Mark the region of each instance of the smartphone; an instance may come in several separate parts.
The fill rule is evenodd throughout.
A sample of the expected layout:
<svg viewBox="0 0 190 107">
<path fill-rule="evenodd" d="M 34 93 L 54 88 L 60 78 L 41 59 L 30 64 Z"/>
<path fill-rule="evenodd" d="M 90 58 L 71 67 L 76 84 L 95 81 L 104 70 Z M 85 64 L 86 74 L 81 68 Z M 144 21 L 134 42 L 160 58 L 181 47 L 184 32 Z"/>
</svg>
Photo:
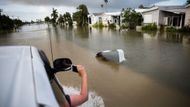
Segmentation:
<svg viewBox="0 0 190 107">
<path fill-rule="evenodd" d="M 78 73 L 78 71 L 77 66 L 73 65 L 72 66 L 72 71 Z"/>
</svg>

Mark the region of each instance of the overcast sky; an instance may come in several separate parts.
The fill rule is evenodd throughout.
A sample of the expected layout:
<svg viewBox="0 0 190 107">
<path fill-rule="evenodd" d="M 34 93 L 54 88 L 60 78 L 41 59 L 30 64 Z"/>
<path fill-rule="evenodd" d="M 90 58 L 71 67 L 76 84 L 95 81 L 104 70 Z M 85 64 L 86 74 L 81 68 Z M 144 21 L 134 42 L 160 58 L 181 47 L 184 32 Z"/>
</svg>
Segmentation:
<svg viewBox="0 0 190 107">
<path fill-rule="evenodd" d="M 95 12 L 101 12 L 106 11 L 99 6 L 102 4 L 104 4 L 104 0 L 0 0 L 0 8 L 3 9 L 3 13 L 8 15 L 14 18 L 19 18 L 25 21 L 29 21 L 39 19 L 44 19 L 45 16 L 50 16 L 51 12 L 53 7 L 57 9 L 59 13 L 63 14 L 63 13 L 67 12 L 71 12 L 72 13 L 76 11 L 76 7 L 81 4 L 83 4 L 87 5 L 88 8 L 90 13 Z M 107 9 L 110 12 L 120 11 L 122 8 L 126 8 L 130 7 L 132 8 L 136 8 L 141 4 L 146 5 L 144 6 L 149 6 L 156 3 L 162 5 L 181 5 L 185 4 L 186 0 L 108 0 Z"/>
</svg>

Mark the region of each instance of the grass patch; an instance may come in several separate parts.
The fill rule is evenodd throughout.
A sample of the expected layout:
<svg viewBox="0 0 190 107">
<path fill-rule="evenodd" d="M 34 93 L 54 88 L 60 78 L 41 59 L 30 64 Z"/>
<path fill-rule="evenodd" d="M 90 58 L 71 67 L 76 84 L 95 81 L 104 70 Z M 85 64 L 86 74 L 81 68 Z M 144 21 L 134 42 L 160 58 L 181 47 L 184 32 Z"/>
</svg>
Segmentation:
<svg viewBox="0 0 190 107">
<path fill-rule="evenodd" d="M 166 31 L 169 32 L 177 32 L 178 30 L 174 27 L 166 27 Z"/>
<path fill-rule="evenodd" d="M 130 28 L 126 25 L 122 24 L 120 27 L 120 29 L 127 29 Z"/>
<path fill-rule="evenodd" d="M 142 30 L 150 31 L 154 31 L 157 30 L 157 25 L 155 23 L 151 23 L 151 24 L 146 25 L 142 27 Z"/>
<path fill-rule="evenodd" d="M 116 27 L 117 26 L 113 23 L 111 24 L 110 25 L 109 23 L 108 28 L 112 29 L 115 29 Z"/>
<path fill-rule="evenodd" d="M 91 26 L 97 28 L 101 28 L 105 27 L 102 22 L 97 23 L 99 22 L 95 23 L 95 24 Z"/>
<path fill-rule="evenodd" d="M 190 26 L 185 26 L 183 27 L 177 31 L 181 32 L 188 32 L 189 34 L 190 30 Z"/>
<path fill-rule="evenodd" d="M 178 29 L 174 27 L 166 27 L 166 31 L 169 32 L 181 32 L 185 33 L 190 32 L 190 26 L 185 26 L 183 27 Z"/>
</svg>

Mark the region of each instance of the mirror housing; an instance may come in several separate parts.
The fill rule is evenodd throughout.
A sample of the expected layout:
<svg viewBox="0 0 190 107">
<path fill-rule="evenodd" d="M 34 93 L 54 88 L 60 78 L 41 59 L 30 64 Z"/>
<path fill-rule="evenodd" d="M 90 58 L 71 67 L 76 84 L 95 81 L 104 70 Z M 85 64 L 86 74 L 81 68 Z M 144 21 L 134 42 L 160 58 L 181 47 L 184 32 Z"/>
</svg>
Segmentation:
<svg viewBox="0 0 190 107">
<path fill-rule="evenodd" d="M 78 66 L 73 65 L 71 60 L 68 58 L 59 58 L 55 60 L 54 60 L 53 64 L 54 68 L 54 71 L 55 73 L 61 71 L 67 71 L 72 70 L 74 72 L 78 72 L 77 67 Z"/>
<path fill-rule="evenodd" d="M 69 58 L 59 58 L 53 61 L 53 66 L 56 71 L 56 72 L 61 71 L 66 71 L 71 70 L 72 62 Z"/>
</svg>

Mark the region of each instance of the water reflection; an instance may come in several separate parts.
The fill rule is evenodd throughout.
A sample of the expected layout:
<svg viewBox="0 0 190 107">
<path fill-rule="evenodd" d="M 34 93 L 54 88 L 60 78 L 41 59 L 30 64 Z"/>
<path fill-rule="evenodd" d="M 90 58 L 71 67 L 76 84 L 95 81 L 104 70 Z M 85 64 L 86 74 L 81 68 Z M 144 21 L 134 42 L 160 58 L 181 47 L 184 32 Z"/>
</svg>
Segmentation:
<svg viewBox="0 0 190 107">
<path fill-rule="evenodd" d="M 183 40 L 183 45 L 187 45 L 190 44 L 190 36 L 187 36 L 183 37 L 183 38 L 182 42 Z"/>
<path fill-rule="evenodd" d="M 79 38 L 86 39 L 90 38 L 89 37 L 90 28 L 87 26 L 83 27 L 79 27 L 76 29 L 74 29 L 74 33 L 76 36 L 77 38 L 79 35 Z"/>
<path fill-rule="evenodd" d="M 188 38 L 190 37 L 185 34 L 176 32 L 168 32 L 158 31 L 156 32 L 143 32 L 143 38 L 146 39 L 155 39 L 167 42 L 179 43 L 188 44 L 190 43 L 188 41 L 190 40 Z"/>
<path fill-rule="evenodd" d="M 167 42 L 169 42 L 182 43 L 183 41 L 183 35 L 180 33 L 171 33 L 167 32 L 169 33 L 165 33 L 164 38 Z"/>
</svg>

